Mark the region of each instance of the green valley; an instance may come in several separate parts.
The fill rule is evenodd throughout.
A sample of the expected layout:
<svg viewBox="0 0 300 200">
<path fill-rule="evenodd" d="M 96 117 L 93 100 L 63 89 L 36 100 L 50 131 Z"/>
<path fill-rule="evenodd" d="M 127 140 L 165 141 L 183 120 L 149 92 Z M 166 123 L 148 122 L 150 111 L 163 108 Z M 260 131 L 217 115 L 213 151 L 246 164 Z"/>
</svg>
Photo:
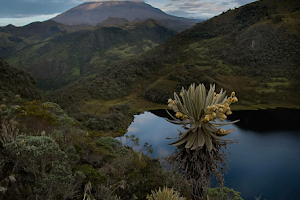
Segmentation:
<svg viewBox="0 0 300 200">
<path fill-rule="evenodd" d="M 236 91 L 240 100 L 234 109 L 255 109 L 281 107 L 299 107 L 300 100 L 299 95 L 299 69 L 298 71 L 300 49 L 298 44 L 300 40 L 299 17 L 299 3 L 292 1 L 273 1 L 263 0 L 227 12 L 199 24 L 179 34 L 162 44 L 135 58 L 113 63 L 109 67 L 107 72 L 99 75 L 92 80 L 83 79 L 48 96 L 55 101 L 73 110 L 75 107 L 83 112 L 90 112 L 85 109 L 93 102 L 99 102 L 102 106 L 107 101 L 114 100 L 130 104 L 135 111 L 153 108 L 162 108 L 167 99 L 171 97 L 174 90 L 180 91 L 181 87 L 186 87 L 192 83 L 204 83 L 208 86 L 211 82 L 216 84 L 218 88 L 223 88 Z"/>
<path fill-rule="evenodd" d="M 88 77 L 101 73 L 109 69 L 110 63 L 136 56 L 158 45 L 176 34 L 176 32 L 166 28 L 152 18 L 143 22 L 133 24 L 131 28 L 109 27 L 97 27 L 74 31 L 67 30 L 54 35 L 36 44 L 31 45 L 14 54 L 8 58 L 8 62 L 14 66 L 21 68 L 32 73 L 37 80 L 40 88 L 44 90 L 54 90 L 67 85 L 72 82 L 83 76 Z"/>
</svg>

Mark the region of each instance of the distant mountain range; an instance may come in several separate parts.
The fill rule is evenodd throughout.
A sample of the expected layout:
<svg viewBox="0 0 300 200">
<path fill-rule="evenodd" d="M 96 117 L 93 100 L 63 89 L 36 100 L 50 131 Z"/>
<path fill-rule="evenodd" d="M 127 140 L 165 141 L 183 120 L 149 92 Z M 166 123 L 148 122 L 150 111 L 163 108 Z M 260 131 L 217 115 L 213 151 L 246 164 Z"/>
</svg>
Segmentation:
<svg viewBox="0 0 300 200">
<path fill-rule="evenodd" d="M 157 8 L 155 8 L 148 4 L 144 2 L 126 1 L 107 1 L 103 2 L 90 2 L 84 3 L 65 12 L 51 19 L 57 22 L 68 25 L 73 25 L 88 24 L 94 26 L 110 18 L 121 18 L 126 20 L 129 22 L 142 21 L 151 18 L 159 21 L 167 27 L 177 31 L 183 31 L 201 21 L 201 20 L 190 19 L 169 15 Z"/>
<path fill-rule="evenodd" d="M 166 103 L 167 99 L 172 97 L 173 91 L 179 91 L 181 87 L 186 87 L 193 83 L 205 83 L 207 87 L 214 82 L 218 89 L 224 88 L 228 91 L 235 91 L 240 100 L 236 107 L 238 109 L 254 109 L 270 107 L 300 107 L 300 72 L 299 68 L 300 60 L 300 2 L 291 0 L 264 0 L 255 2 L 227 12 L 199 24 L 179 34 L 162 44 L 138 57 L 110 65 L 110 72 L 104 75 L 98 74 L 98 77 L 92 80 L 83 80 L 61 89 L 48 97 L 59 103 L 68 109 L 86 112 L 91 108 L 95 111 L 105 104 L 104 101 L 111 102 L 111 100 L 120 103 L 128 103 L 136 108 L 140 103 L 140 108 L 146 108 L 149 102 Z M 144 102 L 141 97 L 148 100 Z"/>
<path fill-rule="evenodd" d="M 120 26 L 107 26 L 95 27 L 75 31 L 64 27 L 60 27 L 58 23 L 53 21 L 50 30 L 55 30 L 57 34 L 53 34 L 45 39 L 41 39 L 38 43 L 27 46 L 10 56 L 8 60 L 12 65 L 23 69 L 31 73 L 37 79 L 39 87 L 44 90 L 51 90 L 60 88 L 83 76 L 92 78 L 100 71 L 101 73 L 105 72 L 110 63 L 127 58 L 136 56 L 154 47 L 172 37 L 176 35 L 176 32 L 163 26 L 161 23 L 153 19 L 149 19 L 141 22 L 123 24 Z"/>
<path fill-rule="evenodd" d="M 85 3 L 74 8 L 50 20 L 43 22 L 35 22 L 22 27 L 17 27 L 10 25 L 4 27 L 0 27 L 0 57 L 7 59 L 12 65 L 23 69 L 31 73 L 37 79 L 39 87 L 45 90 L 51 90 L 60 88 L 68 84 L 82 76 L 94 76 L 95 71 L 102 69 L 112 62 L 127 58 L 136 56 L 154 47 L 172 37 L 176 35 L 176 31 L 181 31 L 194 25 L 197 21 L 168 15 L 160 10 L 142 2 L 134 2 L 130 1 L 116 2 L 111 1 L 107 2 Z"/>
<path fill-rule="evenodd" d="M 0 27 L 0 56 L 5 59 L 17 52 L 30 45 L 36 44 L 56 34 L 66 31 L 76 31 L 95 26 L 101 27 L 106 26 L 116 26 L 129 29 L 133 23 L 133 27 L 135 27 L 135 23 L 141 22 L 151 18 L 157 20 L 164 26 L 176 31 L 184 31 L 202 20 L 189 19 L 168 15 L 160 10 L 149 5 L 143 2 L 122 1 L 110 1 L 108 2 L 91 2 L 82 4 L 65 12 L 50 20 L 42 22 L 35 22 L 22 27 L 18 27 L 11 25 Z"/>
<path fill-rule="evenodd" d="M 5 59 L 24 48 L 30 45 L 36 44 L 41 42 L 46 39 L 54 35 L 68 30 L 71 31 L 76 31 L 90 26 L 91 25 L 86 25 L 70 26 L 61 24 L 51 20 L 43 22 L 35 22 L 22 27 L 17 27 L 13 25 L 9 25 L 4 27 L 0 27 L 0 57 Z"/>
<path fill-rule="evenodd" d="M 300 2 L 291 0 L 262 0 L 226 12 L 218 16 L 198 24 L 189 29 L 178 34 L 165 26 L 164 22 L 153 19 L 129 18 L 125 16 L 107 16 L 103 21 L 88 25 L 67 25 L 52 21 L 31 24 L 20 28 L 9 26 L 0 28 L 0 57 L 4 57 L 10 64 L 31 72 L 38 82 L 39 87 L 47 91 L 47 97 L 51 100 L 58 103 L 71 112 L 76 113 L 101 113 L 104 106 L 108 107 L 114 104 L 129 104 L 133 110 L 157 108 L 163 106 L 155 103 L 165 103 L 168 98 L 172 97 L 173 92 L 194 83 L 216 84 L 217 88 L 224 88 L 228 91 L 235 91 L 240 100 L 236 107 L 238 109 L 253 109 L 279 106 L 284 107 L 300 107 L 300 72 L 299 68 L 300 60 Z M 99 3 L 87 3 L 77 7 L 74 11 L 81 10 L 83 20 L 86 13 L 103 5 Z M 137 5 L 149 7 L 146 3 L 138 3 Z"/>
</svg>

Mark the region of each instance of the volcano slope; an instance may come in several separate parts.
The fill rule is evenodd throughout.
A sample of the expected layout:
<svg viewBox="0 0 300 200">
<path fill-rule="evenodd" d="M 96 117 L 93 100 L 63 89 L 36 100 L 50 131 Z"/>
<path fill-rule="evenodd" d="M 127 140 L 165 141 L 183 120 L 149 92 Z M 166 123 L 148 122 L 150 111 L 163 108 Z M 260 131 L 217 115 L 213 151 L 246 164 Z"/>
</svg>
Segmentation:
<svg viewBox="0 0 300 200">
<path fill-rule="evenodd" d="M 173 16 L 165 13 L 161 10 L 153 7 L 145 2 L 133 1 L 105 1 L 101 2 L 87 2 L 77 6 L 51 19 L 57 22 L 68 25 L 78 25 L 85 24 L 95 26 L 100 23 L 110 18 L 123 18 L 127 21 L 131 22 L 138 21 L 142 21 L 146 20 L 150 18 L 157 20 L 163 23 L 163 25 L 171 29 L 179 32 L 191 27 L 202 20 L 191 19 L 180 17 Z"/>
</svg>

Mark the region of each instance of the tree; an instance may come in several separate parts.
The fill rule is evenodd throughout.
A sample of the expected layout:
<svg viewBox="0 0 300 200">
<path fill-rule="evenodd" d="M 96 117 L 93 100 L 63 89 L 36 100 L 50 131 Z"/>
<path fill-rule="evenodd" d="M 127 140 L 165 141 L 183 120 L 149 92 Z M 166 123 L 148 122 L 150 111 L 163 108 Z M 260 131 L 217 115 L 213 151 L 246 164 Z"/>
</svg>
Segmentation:
<svg viewBox="0 0 300 200">
<path fill-rule="evenodd" d="M 175 117 L 168 112 L 173 120 L 167 120 L 172 123 L 182 125 L 186 132 L 180 132 L 178 138 L 180 139 L 170 144 L 177 147 L 171 158 L 180 163 L 179 168 L 187 178 L 192 180 L 193 186 L 193 196 L 194 200 L 203 199 L 203 194 L 207 193 L 209 188 L 211 175 L 214 175 L 220 186 L 222 186 L 224 182 L 224 174 L 227 168 L 226 160 L 226 153 L 224 152 L 224 148 L 227 144 L 232 142 L 232 140 L 222 138 L 222 137 L 231 133 L 235 129 L 227 130 L 221 129 L 218 127 L 238 122 L 237 121 L 222 123 L 227 117 L 226 115 L 231 114 L 230 105 L 238 101 L 233 91 L 228 99 L 226 95 L 226 91 L 221 90 L 219 94 L 215 93 L 215 85 L 211 85 L 208 93 L 206 93 L 206 87 L 202 84 L 196 87 L 193 83 L 188 90 L 182 89 L 180 94 L 181 98 L 174 92 L 174 100 L 170 99 L 168 101 L 168 107 L 176 112 Z M 207 191 L 203 192 L 203 187 Z"/>
</svg>

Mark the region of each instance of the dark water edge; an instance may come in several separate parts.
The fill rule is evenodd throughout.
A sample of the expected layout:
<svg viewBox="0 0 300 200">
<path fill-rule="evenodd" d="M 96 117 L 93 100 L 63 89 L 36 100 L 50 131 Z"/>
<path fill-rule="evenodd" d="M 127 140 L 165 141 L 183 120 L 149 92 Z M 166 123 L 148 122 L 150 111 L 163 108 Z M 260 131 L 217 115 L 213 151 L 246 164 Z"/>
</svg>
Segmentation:
<svg viewBox="0 0 300 200">
<path fill-rule="evenodd" d="M 300 118 L 300 109 L 280 108 L 276 108 L 277 109 L 254 110 L 233 111 L 233 114 L 228 116 L 228 119 L 232 121 L 239 119 L 241 121 L 235 125 L 240 128 L 246 130 L 254 131 L 259 132 L 278 131 L 283 130 L 299 130 Z"/>
<path fill-rule="evenodd" d="M 278 108 L 274 109 L 254 110 L 249 110 L 233 111 L 233 114 L 228 116 L 228 120 L 232 121 L 236 120 L 240 120 L 239 123 L 236 123 L 236 126 L 244 130 L 247 130 L 259 132 L 277 131 L 284 130 L 299 130 L 300 120 L 300 109 L 282 108 Z M 152 110 L 148 111 L 160 117 L 171 119 L 167 112 L 163 108 L 158 110 Z M 172 110 L 168 110 L 174 117 L 174 113 L 175 114 Z"/>
<path fill-rule="evenodd" d="M 225 186 L 241 192 L 241 196 L 246 200 L 254 200 L 254 196 L 258 196 L 262 194 L 261 200 L 265 199 L 270 200 L 299 200 L 298 188 L 300 187 L 300 174 L 299 170 L 300 162 L 300 129 L 298 125 L 300 110 L 294 109 L 268 109 L 270 110 L 246 111 L 234 111 L 229 120 L 241 119 L 238 123 L 225 127 L 225 129 L 235 128 L 235 131 L 226 137 L 238 140 L 239 144 L 233 144 L 229 145 L 231 154 L 228 154 L 230 162 L 228 163 L 230 169 L 225 177 Z M 179 127 L 164 120 L 169 117 L 165 110 L 157 110 L 148 112 L 135 116 L 135 119 L 128 129 L 127 135 L 135 134 L 139 138 L 141 146 L 146 142 L 152 145 L 154 150 L 152 157 L 157 158 L 171 155 L 176 148 L 168 145 L 172 141 L 165 138 L 177 136 Z"/>
</svg>

